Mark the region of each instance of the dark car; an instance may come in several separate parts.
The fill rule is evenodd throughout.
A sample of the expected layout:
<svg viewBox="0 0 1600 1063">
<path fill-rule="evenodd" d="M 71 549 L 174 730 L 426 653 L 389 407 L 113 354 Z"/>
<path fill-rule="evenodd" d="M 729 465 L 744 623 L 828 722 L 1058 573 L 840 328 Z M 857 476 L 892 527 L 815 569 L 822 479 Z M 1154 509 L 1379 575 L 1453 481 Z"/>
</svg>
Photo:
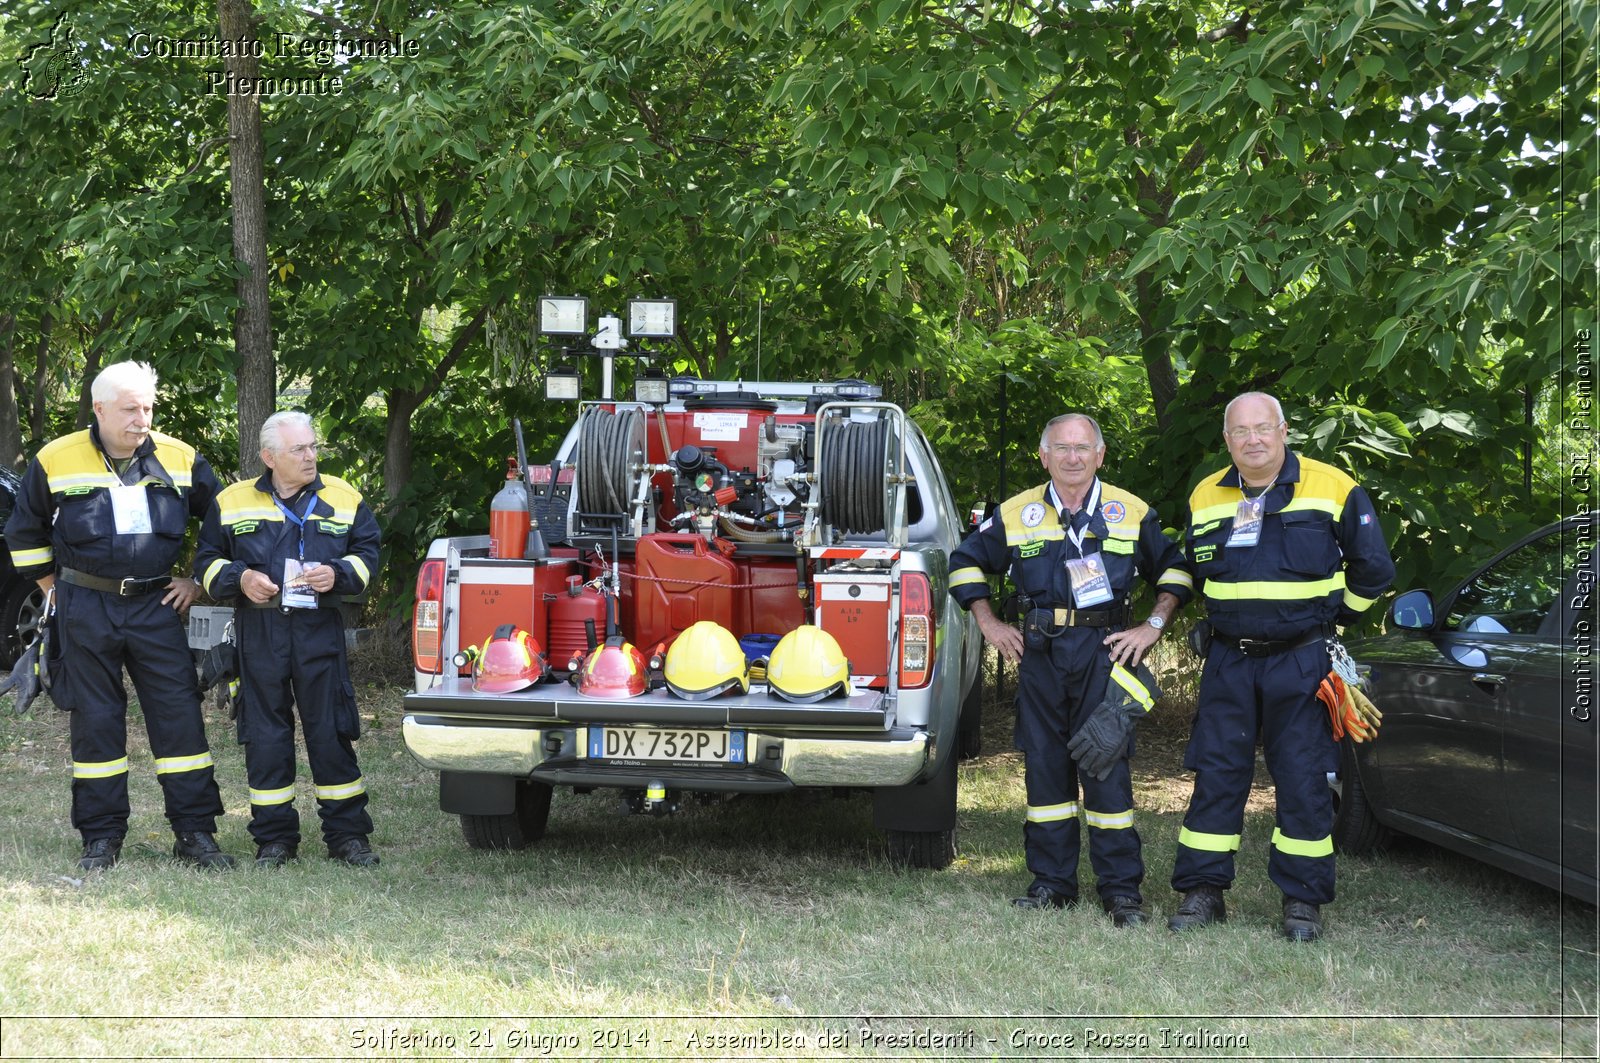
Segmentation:
<svg viewBox="0 0 1600 1063">
<path fill-rule="evenodd" d="M 1550 525 L 1501 553 L 1437 601 L 1428 591 L 1413 590 L 1396 597 L 1390 612 L 1389 634 L 1349 643 L 1350 652 L 1369 674 L 1369 693 L 1384 715 L 1377 740 L 1357 745 L 1346 739 L 1336 790 L 1335 845 L 1354 855 L 1376 850 L 1390 830 L 1424 839 L 1595 904 L 1597 897 L 1597 741 L 1594 664 L 1597 517 L 1592 514 Z"/>
<path fill-rule="evenodd" d="M 35 582 L 18 577 L 0 534 L 0 669 L 9 670 L 24 649 L 36 639 L 43 608 L 43 595 Z M 0 464 L 0 532 L 11 515 L 20 486 L 20 478 L 10 469 Z"/>
</svg>

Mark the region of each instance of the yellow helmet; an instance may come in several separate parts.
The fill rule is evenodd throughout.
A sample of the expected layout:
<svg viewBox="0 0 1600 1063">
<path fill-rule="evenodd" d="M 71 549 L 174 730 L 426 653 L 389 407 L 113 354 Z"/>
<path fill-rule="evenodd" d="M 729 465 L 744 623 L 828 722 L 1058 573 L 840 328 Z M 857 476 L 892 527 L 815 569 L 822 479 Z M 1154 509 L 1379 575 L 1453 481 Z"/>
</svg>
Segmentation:
<svg viewBox="0 0 1600 1063">
<path fill-rule="evenodd" d="M 807 703 L 818 701 L 840 691 L 848 697 L 853 693 L 849 680 L 849 664 L 834 636 L 813 625 L 802 625 L 785 635 L 774 649 L 767 664 L 767 679 L 772 692 L 790 702 Z"/>
<path fill-rule="evenodd" d="M 677 696 L 693 701 L 709 700 L 736 686 L 743 692 L 748 692 L 749 683 L 747 659 L 739 643 L 729 631 L 712 621 L 699 621 L 687 628 L 673 641 L 665 656 L 664 673 L 666 684 Z"/>
</svg>

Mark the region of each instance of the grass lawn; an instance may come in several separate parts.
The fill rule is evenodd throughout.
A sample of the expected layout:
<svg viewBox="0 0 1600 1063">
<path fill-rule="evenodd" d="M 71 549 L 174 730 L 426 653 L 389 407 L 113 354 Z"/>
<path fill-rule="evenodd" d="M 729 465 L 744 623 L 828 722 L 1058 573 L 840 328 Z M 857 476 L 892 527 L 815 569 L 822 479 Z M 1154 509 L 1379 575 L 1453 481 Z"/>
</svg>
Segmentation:
<svg viewBox="0 0 1600 1063">
<path fill-rule="evenodd" d="M 1118 933 L 1093 905 L 1067 913 L 1020 913 L 1006 902 L 1028 884 L 1020 846 L 1022 762 L 1009 748 L 1009 708 L 990 710 L 987 753 L 961 770 L 960 859 L 944 873 L 898 872 L 883 859 L 866 798 L 752 798 L 686 809 L 668 820 L 621 815 L 614 795 L 556 793 L 548 838 L 524 853 L 469 852 L 454 820 L 437 811 L 435 776 L 414 763 L 399 741 L 400 690 L 369 688 L 362 696 L 368 731 L 359 745 L 383 866 L 359 871 L 323 859 L 312 801 L 302 792 L 303 858 L 279 872 L 253 871 L 242 754 L 226 718 L 209 720 L 227 811 L 218 840 L 242 862 L 234 873 L 206 874 L 175 863 L 140 720 L 130 722 L 134 818 L 120 867 L 85 877 L 75 866 L 80 844 L 68 823 L 70 773 L 65 718 L 41 699 L 30 718 L 0 716 L 0 1058 L 854 1058 L 858 1057 L 985 1058 L 1592 1058 L 1596 1055 L 1597 913 L 1546 890 L 1422 844 L 1401 842 L 1379 860 L 1344 859 L 1324 941 L 1300 946 L 1277 938 L 1279 898 L 1265 874 L 1271 793 L 1255 795 L 1227 925 L 1180 937 L 1163 929 L 1177 898 L 1166 885 L 1189 783 L 1178 767 L 1185 726 L 1173 713 L 1147 723 L 1135 767 L 1151 926 Z"/>
</svg>

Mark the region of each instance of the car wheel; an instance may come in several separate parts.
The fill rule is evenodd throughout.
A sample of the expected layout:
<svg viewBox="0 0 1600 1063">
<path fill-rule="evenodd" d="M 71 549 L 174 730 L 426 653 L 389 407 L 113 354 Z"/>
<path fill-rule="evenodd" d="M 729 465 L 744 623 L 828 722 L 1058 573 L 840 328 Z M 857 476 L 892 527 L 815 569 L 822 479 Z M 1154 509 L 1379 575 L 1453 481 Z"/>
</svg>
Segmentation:
<svg viewBox="0 0 1600 1063">
<path fill-rule="evenodd" d="M 44 595 L 36 583 L 20 578 L 0 602 L 0 666 L 8 670 L 29 646 L 38 638 L 40 625 L 43 619 Z"/>
<path fill-rule="evenodd" d="M 1380 849 L 1388 839 L 1388 830 L 1375 818 L 1360 778 L 1352 743 L 1347 739 L 1341 743 L 1339 774 L 1328 777 L 1334 803 L 1333 843 L 1338 852 L 1348 855 L 1365 855 Z"/>
<path fill-rule="evenodd" d="M 974 677 L 971 688 L 963 702 L 958 729 L 958 754 L 961 759 L 968 760 L 975 758 L 981 754 L 983 745 L 982 724 L 982 676 Z"/>
<path fill-rule="evenodd" d="M 461 814 L 460 819 L 463 834 L 469 848 L 483 850 L 521 850 L 543 837 L 548 821 L 553 789 L 549 784 L 534 782 L 520 782 L 517 786 L 514 811 L 508 814 L 492 815 Z"/>
<path fill-rule="evenodd" d="M 956 854 L 956 832 L 954 827 L 940 831 L 920 831 L 888 830 L 886 835 L 890 860 L 897 865 L 911 868 L 937 870 L 947 868 L 953 861 Z"/>
</svg>

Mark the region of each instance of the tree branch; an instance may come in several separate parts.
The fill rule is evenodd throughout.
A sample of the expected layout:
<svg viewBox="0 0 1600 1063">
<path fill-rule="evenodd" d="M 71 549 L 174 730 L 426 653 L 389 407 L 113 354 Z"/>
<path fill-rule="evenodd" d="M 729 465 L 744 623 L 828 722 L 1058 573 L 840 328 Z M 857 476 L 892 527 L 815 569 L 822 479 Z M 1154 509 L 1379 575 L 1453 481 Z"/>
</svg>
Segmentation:
<svg viewBox="0 0 1600 1063">
<path fill-rule="evenodd" d="M 197 150 L 198 154 L 188 169 L 181 174 L 178 180 L 183 180 L 193 175 L 203 164 L 210 153 L 217 147 L 228 142 L 230 138 L 226 136 L 219 136 L 207 139 L 200 144 Z"/>
</svg>

